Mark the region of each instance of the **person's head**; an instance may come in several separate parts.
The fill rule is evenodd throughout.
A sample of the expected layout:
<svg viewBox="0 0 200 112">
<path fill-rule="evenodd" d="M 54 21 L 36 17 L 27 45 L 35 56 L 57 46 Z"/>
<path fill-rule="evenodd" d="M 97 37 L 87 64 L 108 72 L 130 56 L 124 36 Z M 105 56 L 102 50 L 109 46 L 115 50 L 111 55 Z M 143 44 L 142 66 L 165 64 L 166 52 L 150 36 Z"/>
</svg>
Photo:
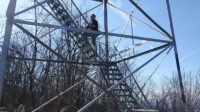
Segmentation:
<svg viewBox="0 0 200 112">
<path fill-rule="evenodd" d="M 91 15 L 91 20 L 92 20 L 96 19 L 96 15 L 94 14 Z"/>
</svg>

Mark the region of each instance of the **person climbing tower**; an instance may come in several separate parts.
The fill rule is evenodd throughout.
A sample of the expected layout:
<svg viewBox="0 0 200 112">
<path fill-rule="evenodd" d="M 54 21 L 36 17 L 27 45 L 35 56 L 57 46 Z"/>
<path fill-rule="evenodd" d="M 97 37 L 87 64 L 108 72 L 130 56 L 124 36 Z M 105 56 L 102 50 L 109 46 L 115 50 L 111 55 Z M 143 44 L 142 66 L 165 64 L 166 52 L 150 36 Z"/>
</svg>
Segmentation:
<svg viewBox="0 0 200 112">
<path fill-rule="evenodd" d="M 90 18 L 91 20 L 92 21 L 88 24 L 87 28 L 91 30 L 98 31 L 98 21 L 96 19 L 96 15 L 94 14 L 92 14 Z M 89 36 L 91 36 L 93 47 L 94 45 L 94 47 L 96 51 L 96 39 L 98 35 L 96 34 L 92 34 Z"/>
</svg>

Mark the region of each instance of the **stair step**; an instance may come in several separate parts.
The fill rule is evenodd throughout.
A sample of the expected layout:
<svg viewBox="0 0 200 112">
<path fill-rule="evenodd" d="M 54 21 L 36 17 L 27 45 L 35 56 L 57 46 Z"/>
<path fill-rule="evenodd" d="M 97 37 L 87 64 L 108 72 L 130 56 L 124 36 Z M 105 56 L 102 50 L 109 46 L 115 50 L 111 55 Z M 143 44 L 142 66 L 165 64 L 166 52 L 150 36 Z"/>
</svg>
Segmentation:
<svg viewBox="0 0 200 112">
<path fill-rule="evenodd" d="M 129 105 L 133 105 L 137 102 L 131 101 L 121 101 L 119 102 L 125 103 Z"/>
<path fill-rule="evenodd" d="M 87 40 L 80 39 L 79 38 L 78 43 L 85 46 L 88 45 L 88 44 Z"/>
<path fill-rule="evenodd" d="M 128 87 L 126 86 L 129 86 L 125 83 L 121 83 L 120 86 Z"/>
<path fill-rule="evenodd" d="M 129 91 L 129 89 L 115 89 L 112 91 L 120 91 L 124 92 L 125 91 Z"/>
<path fill-rule="evenodd" d="M 128 95 L 124 94 L 125 95 L 115 95 L 118 97 L 132 97 L 129 93 Z"/>
<path fill-rule="evenodd" d="M 47 3 L 51 4 L 55 3 L 55 0 L 49 0 L 49 2 Z"/>
<path fill-rule="evenodd" d="M 122 74 L 120 73 L 109 73 L 105 75 L 114 76 L 122 76 Z"/>
<path fill-rule="evenodd" d="M 109 66 L 109 70 L 120 70 L 116 68 L 110 68 Z"/>
<path fill-rule="evenodd" d="M 131 103 L 135 103 L 135 101 L 120 101 L 122 102 Z"/>
<path fill-rule="evenodd" d="M 109 72 L 110 74 L 115 73 L 121 73 L 117 70 L 109 70 Z"/>
<path fill-rule="evenodd" d="M 106 78 L 109 80 L 113 81 L 114 80 L 118 81 L 122 79 L 121 78 L 117 78 L 113 77 L 114 78 Z"/>
<path fill-rule="evenodd" d="M 60 4 L 59 4 L 55 2 L 54 1 L 52 9 L 53 8 L 55 10 L 57 10 L 59 8 Z"/>
<path fill-rule="evenodd" d="M 64 9 L 58 9 L 57 13 L 58 15 L 62 15 L 64 13 Z"/>
<path fill-rule="evenodd" d="M 118 91 L 118 90 L 113 91 L 114 93 L 122 96 L 123 95 L 133 95 L 131 93 L 127 93 L 127 90 L 125 89 L 121 90 Z"/>
<path fill-rule="evenodd" d="M 68 18 L 68 16 L 67 15 L 63 15 L 62 17 L 61 15 L 61 20 L 64 21 L 69 21 Z"/>
</svg>

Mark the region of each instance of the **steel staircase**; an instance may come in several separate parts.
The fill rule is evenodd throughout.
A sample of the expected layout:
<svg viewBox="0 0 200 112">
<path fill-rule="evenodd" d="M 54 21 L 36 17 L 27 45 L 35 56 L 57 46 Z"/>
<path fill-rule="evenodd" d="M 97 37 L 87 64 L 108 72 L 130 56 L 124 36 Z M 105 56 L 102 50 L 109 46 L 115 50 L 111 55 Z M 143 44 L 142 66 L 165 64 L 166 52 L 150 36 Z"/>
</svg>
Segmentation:
<svg viewBox="0 0 200 112">
<path fill-rule="evenodd" d="M 117 96 L 120 99 L 118 100 L 127 106 L 127 107 L 134 108 L 138 108 L 139 106 L 138 102 L 134 95 L 133 96 L 133 92 L 132 90 L 126 82 L 125 81 L 121 83 L 112 91 L 112 94 Z M 108 67 L 108 73 L 106 73 L 107 69 L 106 68 L 102 68 L 104 72 L 103 75 L 104 73 L 105 78 L 108 82 L 108 86 L 110 87 L 115 84 L 116 84 L 121 80 L 123 79 L 123 75 L 117 65 L 118 64 L 110 64 Z M 122 109 L 123 111 L 123 108 Z"/>
<path fill-rule="evenodd" d="M 133 92 L 132 90 L 126 82 L 122 82 L 124 83 L 119 84 L 119 86 L 115 88 L 112 92 L 113 96 L 117 96 L 118 100 L 124 104 L 128 107 L 132 108 L 136 108 L 139 106 L 138 102 L 133 94 Z M 85 57 L 86 61 L 90 62 L 90 61 L 96 61 L 96 53 L 94 49 L 87 38 L 88 37 L 84 37 L 83 33 L 79 33 L 79 34 L 72 32 L 70 32 L 72 37 L 75 37 L 74 41 L 75 40 L 80 50 Z M 62 25 L 67 26 L 77 27 L 77 25 L 73 20 L 70 15 L 65 9 L 59 1 L 60 0 L 50 0 L 48 3 L 49 6 L 56 16 Z M 107 66 L 100 66 L 100 69 L 107 83 L 107 86 L 110 87 L 118 82 L 123 79 L 123 75 L 117 65 L 112 63 Z M 77 34 L 76 35 L 76 36 L 73 35 Z M 87 60 L 91 60 L 89 61 Z"/>
<path fill-rule="evenodd" d="M 62 25 L 67 26 L 76 27 L 78 26 L 73 20 L 70 15 L 65 8 L 64 8 L 59 0 L 50 0 L 48 3 L 49 6 L 56 16 L 58 20 L 59 20 Z M 91 59 L 95 56 L 95 52 L 90 43 L 89 42 L 88 38 L 83 36 L 83 33 L 69 32 L 68 31 L 69 35 L 69 36 L 74 37 L 74 36 L 77 37 L 73 39 L 76 41 L 76 42 L 81 51 L 84 55 L 86 59 Z"/>
<path fill-rule="evenodd" d="M 50 0 L 48 3 L 49 6 L 53 12 L 56 16 L 60 23 L 65 26 L 76 26 L 76 25 L 70 15 L 63 6 L 59 0 Z"/>
</svg>

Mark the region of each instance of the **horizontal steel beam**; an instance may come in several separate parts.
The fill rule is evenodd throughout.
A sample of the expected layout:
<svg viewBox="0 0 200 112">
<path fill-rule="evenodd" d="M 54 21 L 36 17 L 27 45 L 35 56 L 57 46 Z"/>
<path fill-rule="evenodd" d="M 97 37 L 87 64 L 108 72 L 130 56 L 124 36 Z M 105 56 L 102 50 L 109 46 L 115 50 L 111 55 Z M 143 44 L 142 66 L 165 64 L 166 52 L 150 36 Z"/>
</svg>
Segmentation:
<svg viewBox="0 0 200 112">
<path fill-rule="evenodd" d="M 91 0 L 94 1 L 99 2 L 103 2 L 103 0 Z"/>
<path fill-rule="evenodd" d="M 105 32 L 97 31 L 90 30 L 81 28 L 69 27 L 57 25 L 46 24 L 42 23 L 38 23 L 26 21 L 17 19 L 15 19 L 14 21 L 15 25 L 17 23 L 28 25 L 32 25 L 44 27 L 53 28 L 66 30 L 70 31 L 79 32 L 84 32 L 94 34 L 101 35 L 105 35 Z M 152 38 L 137 36 L 128 35 L 113 33 L 108 33 L 108 36 L 112 36 L 119 37 L 128 38 L 141 40 L 145 40 L 154 42 L 169 43 L 172 41 L 157 39 Z"/>
<path fill-rule="evenodd" d="M 101 62 L 103 61 L 99 62 L 98 61 L 96 62 L 89 62 L 91 63 L 83 62 L 74 62 L 70 61 L 56 60 L 41 59 L 26 58 L 22 57 L 24 58 L 18 57 L 13 57 L 9 56 L 6 58 L 10 59 L 25 60 L 30 61 L 34 61 L 47 62 L 48 61 L 58 63 L 67 63 L 72 64 L 85 65 L 100 66 L 106 66 L 107 65 L 106 62 Z M 109 62 L 110 64 L 114 64 L 116 62 Z"/>
</svg>

